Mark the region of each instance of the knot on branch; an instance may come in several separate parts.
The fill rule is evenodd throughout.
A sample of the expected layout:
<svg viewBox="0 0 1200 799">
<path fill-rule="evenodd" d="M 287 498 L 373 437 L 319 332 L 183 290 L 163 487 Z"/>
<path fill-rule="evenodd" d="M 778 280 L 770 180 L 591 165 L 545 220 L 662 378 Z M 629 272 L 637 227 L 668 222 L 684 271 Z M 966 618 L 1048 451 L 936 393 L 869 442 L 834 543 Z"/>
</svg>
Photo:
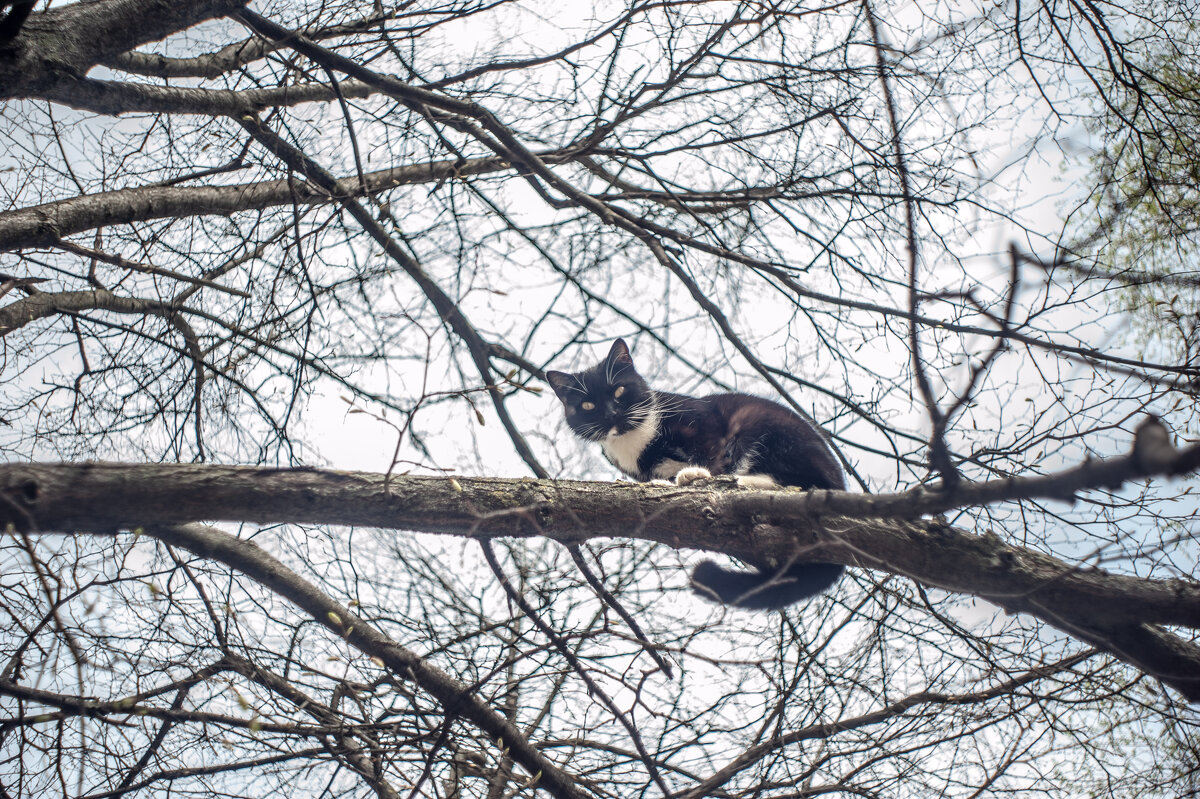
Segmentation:
<svg viewBox="0 0 1200 799">
<path fill-rule="evenodd" d="M 1171 442 L 1169 431 L 1156 416 L 1150 416 L 1137 427 L 1133 447 L 1133 456 L 1139 470 L 1144 474 L 1168 474 L 1177 472 L 1178 453 Z"/>
<path fill-rule="evenodd" d="M 10 530 L 29 532 L 37 529 L 34 514 L 41 492 L 40 482 L 33 475 L 17 473 L 0 487 L 0 525 Z"/>
<path fill-rule="evenodd" d="M 35 227 L 38 244 L 51 244 L 59 240 L 63 237 L 63 232 L 56 218 L 44 211 L 40 210 L 35 210 L 34 214 L 36 219 Z"/>
</svg>

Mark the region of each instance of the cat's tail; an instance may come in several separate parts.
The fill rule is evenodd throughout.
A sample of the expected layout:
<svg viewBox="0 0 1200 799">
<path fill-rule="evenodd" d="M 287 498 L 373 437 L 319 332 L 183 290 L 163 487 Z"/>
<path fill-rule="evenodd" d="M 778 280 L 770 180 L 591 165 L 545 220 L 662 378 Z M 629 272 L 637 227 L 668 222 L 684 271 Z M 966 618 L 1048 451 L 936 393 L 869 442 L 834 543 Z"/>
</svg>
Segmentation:
<svg viewBox="0 0 1200 799">
<path fill-rule="evenodd" d="M 835 584 L 844 571 L 844 566 L 838 564 L 816 563 L 796 563 L 783 572 L 759 570 L 749 571 L 728 569 L 706 559 L 696 566 L 691 577 L 693 590 L 703 598 L 746 609 L 778 610 L 799 601 L 815 596 Z"/>
</svg>

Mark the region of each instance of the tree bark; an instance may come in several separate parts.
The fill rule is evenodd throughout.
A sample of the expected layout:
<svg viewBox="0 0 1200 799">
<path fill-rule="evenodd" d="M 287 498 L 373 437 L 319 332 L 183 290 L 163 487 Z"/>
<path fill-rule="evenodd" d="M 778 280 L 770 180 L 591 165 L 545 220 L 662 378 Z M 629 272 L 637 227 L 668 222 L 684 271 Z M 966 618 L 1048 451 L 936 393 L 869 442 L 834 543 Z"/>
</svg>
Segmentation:
<svg viewBox="0 0 1200 799">
<path fill-rule="evenodd" d="M 145 43 L 159 40 L 208 19 L 225 15 L 243 8 L 246 0 L 208 0 L 180 3 L 169 0 L 96 0 L 92 2 L 80 2 L 29 15 L 15 40 L 0 48 L 0 100 L 42 95 L 64 79 L 72 80 L 82 77 L 94 66 Z"/>
<path fill-rule="evenodd" d="M 102 227 L 135 223 L 156 219 L 211 215 L 224 215 L 294 203 L 307 205 L 332 203 L 335 198 L 305 181 L 282 179 L 224 186 L 148 186 L 96 193 L 0 213 L 0 252 L 30 247 L 52 247 L 60 238 Z M 511 165 L 498 156 L 462 160 L 442 160 L 402 166 L 364 174 L 361 181 L 356 175 L 338 180 L 338 196 L 348 197 L 384 192 L 401 185 L 430 184 L 458 178 L 512 170 Z M 569 153 L 553 151 L 538 154 L 547 163 L 558 163 L 567 159 Z"/>
<path fill-rule="evenodd" d="M 1028 613 L 1107 651 L 1200 701 L 1200 647 L 1155 625 L 1200 628 L 1200 586 L 1190 581 L 1141 579 L 1073 565 L 1033 550 L 1008 544 L 987 530 L 980 536 L 933 519 L 890 518 L 872 513 L 873 505 L 901 505 L 925 490 L 878 496 L 820 491 L 745 491 L 724 482 L 690 489 L 645 484 L 484 478 L 442 478 L 304 469 L 271 469 L 227 466 L 89 463 L 0 465 L 0 522 L 22 531 L 106 534 L 199 521 L 328 524 L 372 527 L 485 538 L 544 536 L 566 544 L 602 537 L 636 538 L 681 547 L 712 550 L 751 560 L 836 562 L 886 571 L 953 592 L 977 595 L 1012 612 Z M 861 516 L 846 513 L 857 503 Z"/>
</svg>

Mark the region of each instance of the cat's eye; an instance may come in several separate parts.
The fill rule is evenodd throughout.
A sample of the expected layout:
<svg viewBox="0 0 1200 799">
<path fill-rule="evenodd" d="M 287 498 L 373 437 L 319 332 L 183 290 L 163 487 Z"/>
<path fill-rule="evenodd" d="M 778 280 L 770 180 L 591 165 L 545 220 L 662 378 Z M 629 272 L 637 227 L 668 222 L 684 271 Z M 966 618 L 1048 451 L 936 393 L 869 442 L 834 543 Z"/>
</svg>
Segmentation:
<svg viewBox="0 0 1200 799">
<path fill-rule="evenodd" d="M 595 404 L 589 401 L 584 401 L 586 402 L 581 403 L 581 408 L 586 411 L 590 411 L 595 409 Z"/>
<path fill-rule="evenodd" d="M 625 386 L 618 386 L 614 392 L 614 398 L 620 398 L 625 392 Z"/>
</svg>

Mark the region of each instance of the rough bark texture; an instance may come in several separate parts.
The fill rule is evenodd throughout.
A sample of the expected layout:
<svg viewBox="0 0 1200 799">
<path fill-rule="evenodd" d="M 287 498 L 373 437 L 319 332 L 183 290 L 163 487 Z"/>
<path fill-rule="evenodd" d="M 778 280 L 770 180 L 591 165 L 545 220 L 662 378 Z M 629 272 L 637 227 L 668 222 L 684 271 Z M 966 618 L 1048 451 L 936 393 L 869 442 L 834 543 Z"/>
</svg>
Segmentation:
<svg viewBox="0 0 1200 799">
<path fill-rule="evenodd" d="M 0 307 L 0 338 L 36 320 L 64 313 L 72 313 L 95 309 L 103 309 L 117 313 L 167 315 L 172 314 L 172 309 L 165 303 L 118 296 L 107 290 L 98 289 L 90 291 L 47 293 L 40 292 Z"/>
<path fill-rule="evenodd" d="M 155 219 L 182 217 L 261 209 L 289 203 L 312 204 L 333 202 L 333 197 L 302 180 L 281 180 L 223 186 L 196 186 L 142 187 L 80 196 L 61 201 L 0 213 L 0 251 L 31 247 L 52 247 L 60 237 L 117 224 L 128 224 Z M 399 167 L 365 174 L 362 182 L 356 177 L 339 180 L 340 196 L 353 196 L 384 191 L 400 185 L 427 183 L 509 169 L 509 165 L 498 157 L 458 161 L 448 160 Z M 551 162 L 562 160 L 561 156 L 550 152 L 542 157 Z"/>
<path fill-rule="evenodd" d="M 94 66 L 143 44 L 158 40 L 208 19 L 228 14 L 245 6 L 245 0 L 205 0 L 198 2 L 179 3 L 168 0 L 88 0 L 30 15 L 16 38 L 0 49 L 0 100 L 44 94 L 61 81 L 78 79 Z"/>
<path fill-rule="evenodd" d="M 0 467 L 0 522 L 27 531 L 110 533 L 199 521 L 284 522 L 364 526 L 478 537 L 545 536 L 566 544 L 599 537 L 629 537 L 747 557 L 830 561 L 883 570 L 952 591 L 977 595 L 1011 611 L 1032 614 L 1137 666 L 1200 701 L 1200 648 L 1154 625 L 1200 628 L 1200 585 L 1180 580 L 1147 580 L 1077 567 L 1035 551 L 1007 544 L 992 534 L 977 535 L 932 519 L 888 518 L 871 513 L 872 503 L 903 504 L 904 495 L 868 496 L 822 491 L 742 491 L 722 483 L 703 489 L 524 479 L 393 477 L 369 473 L 194 465 L 139 465 L 94 463 L 9 465 Z M 861 517 L 844 512 L 856 503 Z"/>
</svg>

